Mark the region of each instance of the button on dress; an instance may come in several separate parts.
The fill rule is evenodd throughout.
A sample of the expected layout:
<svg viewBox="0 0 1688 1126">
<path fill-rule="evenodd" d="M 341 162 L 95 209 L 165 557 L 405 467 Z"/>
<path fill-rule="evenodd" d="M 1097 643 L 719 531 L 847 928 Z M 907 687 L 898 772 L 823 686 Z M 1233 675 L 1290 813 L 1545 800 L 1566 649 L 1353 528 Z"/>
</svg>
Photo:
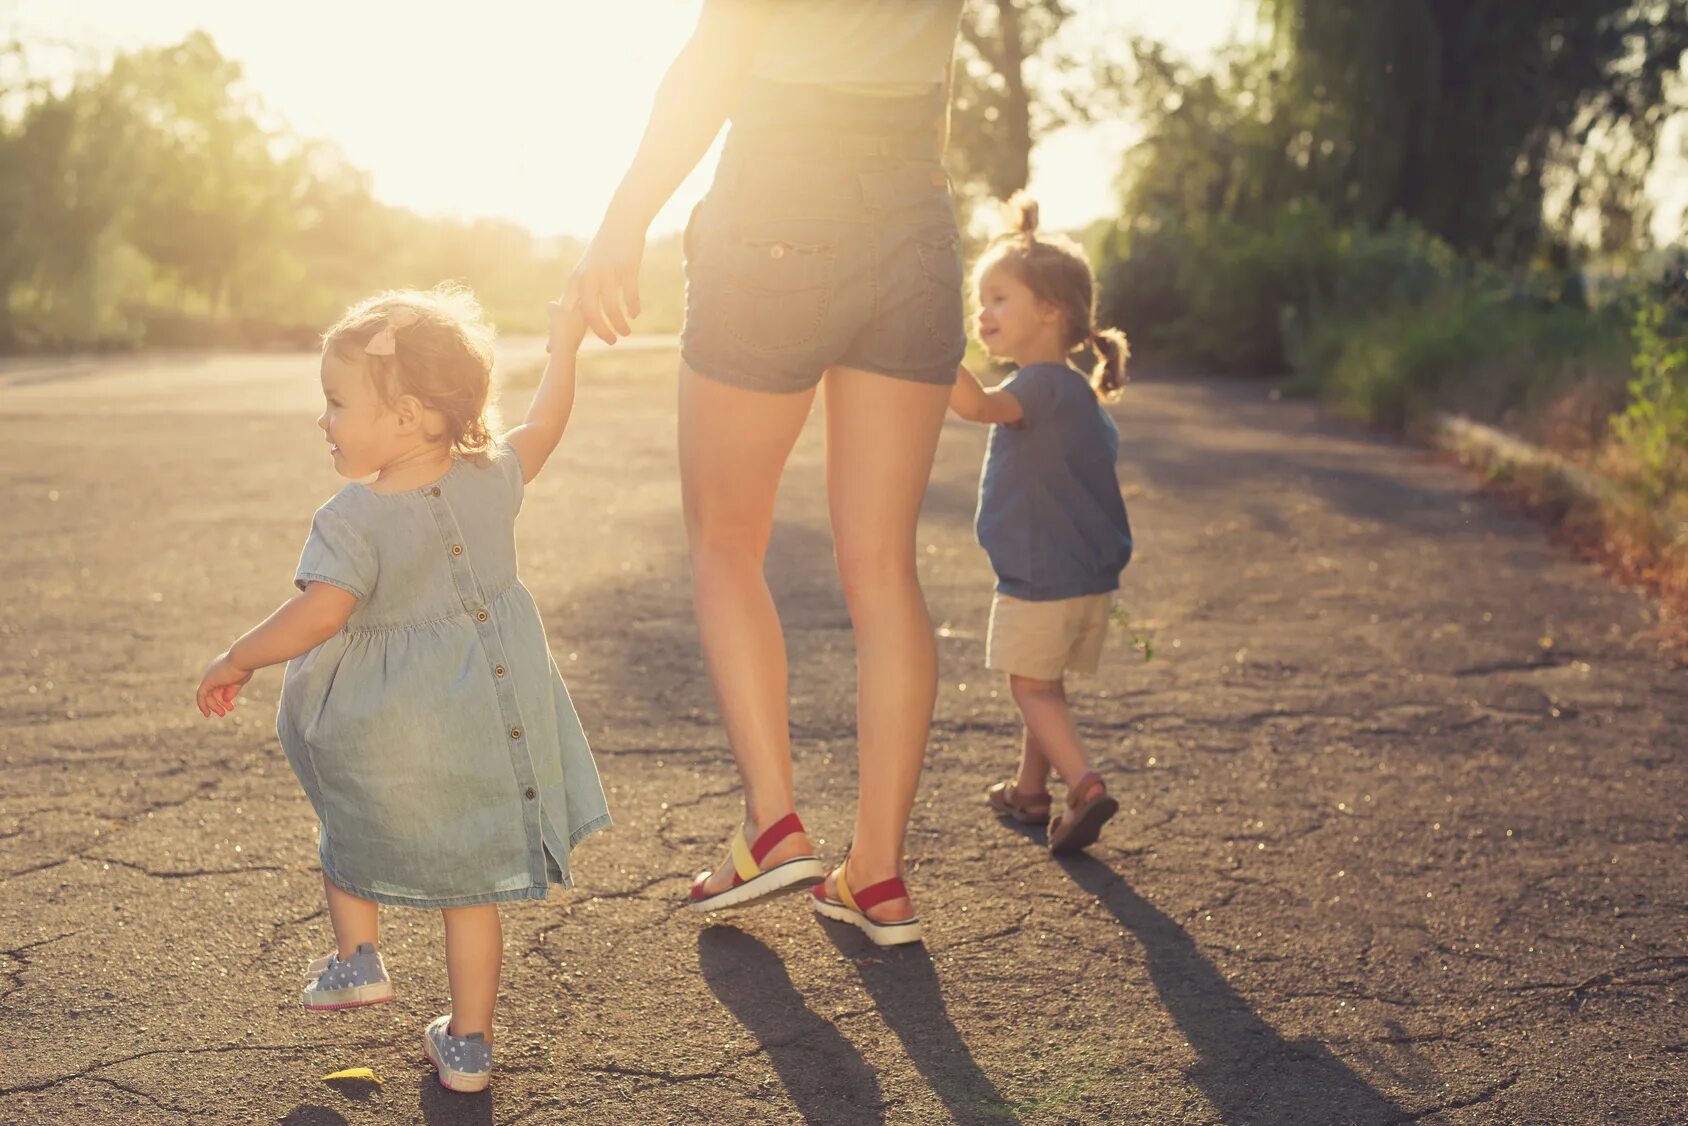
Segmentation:
<svg viewBox="0 0 1688 1126">
<path fill-rule="evenodd" d="M 389 495 L 351 484 L 318 509 L 294 581 L 329 583 L 360 599 L 343 630 L 286 667 L 277 733 L 321 823 L 320 861 L 327 878 L 351 893 L 383 903 L 438 908 L 546 896 L 549 882 L 570 886 L 569 853 L 580 840 L 609 824 L 605 796 L 583 730 L 550 652 L 536 603 L 517 577 L 514 526 L 524 490 L 519 456 L 506 442 L 489 459 L 462 459 L 434 485 Z"/>
</svg>

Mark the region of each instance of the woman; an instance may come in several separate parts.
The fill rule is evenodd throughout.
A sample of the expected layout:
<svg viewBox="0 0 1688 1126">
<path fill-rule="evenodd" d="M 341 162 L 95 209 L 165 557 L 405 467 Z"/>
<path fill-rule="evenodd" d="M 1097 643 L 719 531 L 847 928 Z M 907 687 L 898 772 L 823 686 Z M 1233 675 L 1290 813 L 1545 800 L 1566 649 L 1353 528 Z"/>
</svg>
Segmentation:
<svg viewBox="0 0 1688 1126">
<path fill-rule="evenodd" d="M 806 0 L 805 4 L 706 0 L 697 26 L 660 87 L 638 152 L 566 294 L 606 343 L 630 332 L 627 318 L 638 313 L 637 276 L 647 225 L 730 117 L 732 126 L 712 188 L 694 213 L 686 236 L 688 288 L 679 395 L 679 449 L 695 603 L 704 654 L 745 791 L 745 821 L 730 843 L 730 863 L 697 877 L 691 903 L 701 911 L 740 905 L 814 884 L 817 911 L 855 924 L 880 945 L 916 941 L 922 929 L 901 878 L 903 846 L 936 694 L 936 651 L 914 557 L 915 524 L 964 341 L 960 248 L 942 165 L 949 63 L 962 0 Z M 787 664 L 780 624 L 762 569 L 780 474 L 820 385 L 825 393 L 828 497 L 836 557 L 858 649 L 859 798 L 851 855 L 826 874 L 795 814 L 787 709 Z"/>
</svg>

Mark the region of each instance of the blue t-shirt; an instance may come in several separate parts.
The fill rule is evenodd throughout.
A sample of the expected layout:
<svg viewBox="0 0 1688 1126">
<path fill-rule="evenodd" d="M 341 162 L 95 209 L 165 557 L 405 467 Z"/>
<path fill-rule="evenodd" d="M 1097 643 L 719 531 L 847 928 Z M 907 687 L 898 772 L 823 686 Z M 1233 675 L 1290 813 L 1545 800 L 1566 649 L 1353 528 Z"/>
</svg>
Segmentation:
<svg viewBox="0 0 1688 1126">
<path fill-rule="evenodd" d="M 1119 587 L 1119 574 L 1132 554 L 1132 535 L 1115 468 L 1119 441 L 1117 429 L 1083 375 L 1062 363 L 1024 366 L 1001 386 L 1019 401 L 1024 417 L 1020 423 L 992 427 L 982 475 L 975 531 L 998 576 L 997 591 L 1022 599 L 1044 601 L 1104 593 Z"/>
</svg>

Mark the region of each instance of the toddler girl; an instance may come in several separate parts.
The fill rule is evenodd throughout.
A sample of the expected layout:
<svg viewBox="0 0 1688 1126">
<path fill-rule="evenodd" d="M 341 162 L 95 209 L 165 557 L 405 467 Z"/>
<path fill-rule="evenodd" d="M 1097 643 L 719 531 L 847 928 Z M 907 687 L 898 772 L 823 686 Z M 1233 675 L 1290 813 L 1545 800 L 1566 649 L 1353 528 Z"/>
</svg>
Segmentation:
<svg viewBox="0 0 1688 1126">
<path fill-rule="evenodd" d="M 991 355 L 1017 364 L 1015 375 L 988 392 L 965 367 L 960 370 L 950 405 L 963 418 L 993 424 L 984 465 L 976 523 L 977 536 L 998 576 L 987 641 L 987 666 L 1007 674 L 1010 690 L 1025 722 L 1018 774 L 988 789 L 988 802 L 1000 814 L 1024 823 L 1049 823 L 1049 848 L 1056 854 L 1072 853 L 1094 842 L 1119 805 L 1090 768 L 1067 704 L 1064 674 L 1096 672 L 1119 575 L 1131 556 L 1132 539 L 1115 467 L 1119 434 L 1098 400 L 1116 398 L 1123 386 L 1128 347 L 1122 333 L 1094 328 L 1095 281 L 1080 249 L 1063 239 L 1037 236 L 1037 205 L 1018 194 L 1007 206 L 1011 229 L 993 243 L 975 269 L 979 338 Z M 1051 765 L 1066 782 L 1066 804 L 1052 819 L 1047 781 Z M 1069 356 L 1088 345 L 1100 358 L 1089 379 L 1070 365 Z"/>
<path fill-rule="evenodd" d="M 537 607 L 516 573 L 514 523 L 525 489 L 557 446 L 572 408 L 581 317 L 554 313 L 550 361 L 524 423 L 494 442 L 485 416 L 492 362 L 491 333 L 467 290 L 383 293 L 352 308 L 324 337 L 320 375 L 326 407 L 319 419 L 336 471 L 352 481 L 317 511 L 293 581 L 300 592 L 211 663 L 196 693 L 202 714 L 224 716 L 256 669 L 288 661 L 277 724 L 282 746 L 320 821 L 320 858 L 336 949 L 307 968 L 306 1008 L 338 1009 L 392 1000 L 394 993 L 379 952 L 378 903 L 443 910 L 451 1011 L 427 1026 L 423 1046 L 445 1087 L 480 1091 L 490 1080 L 494 1009 L 502 960 L 499 901 L 545 897 L 550 882 L 569 886 L 569 850 L 609 822 L 603 792 L 584 734 L 547 645 Z"/>
</svg>

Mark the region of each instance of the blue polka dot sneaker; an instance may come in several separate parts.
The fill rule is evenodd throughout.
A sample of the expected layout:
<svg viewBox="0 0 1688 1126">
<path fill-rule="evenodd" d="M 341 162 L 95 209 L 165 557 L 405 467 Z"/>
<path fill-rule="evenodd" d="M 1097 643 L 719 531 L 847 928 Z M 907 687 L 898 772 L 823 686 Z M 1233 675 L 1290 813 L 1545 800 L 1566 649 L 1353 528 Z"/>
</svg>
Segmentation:
<svg viewBox="0 0 1688 1126">
<path fill-rule="evenodd" d="M 476 1032 L 461 1037 L 449 1034 L 450 1013 L 437 1018 L 427 1027 L 424 1037 L 424 1047 L 427 1059 L 436 1069 L 439 1081 L 447 1089 L 460 1092 L 477 1092 L 486 1088 L 490 1081 L 492 1050 L 482 1033 Z"/>
<path fill-rule="evenodd" d="M 336 1010 L 375 1004 L 392 1000 L 395 995 L 381 956 L 372 943 L 360 944 L 351 957 L 343 960 L 332 953 L 316 960 L 306 970 L 308 982 L 303 992 L 303 1004 L 307 1009 L 319 1011 Z"/>
</svg>

